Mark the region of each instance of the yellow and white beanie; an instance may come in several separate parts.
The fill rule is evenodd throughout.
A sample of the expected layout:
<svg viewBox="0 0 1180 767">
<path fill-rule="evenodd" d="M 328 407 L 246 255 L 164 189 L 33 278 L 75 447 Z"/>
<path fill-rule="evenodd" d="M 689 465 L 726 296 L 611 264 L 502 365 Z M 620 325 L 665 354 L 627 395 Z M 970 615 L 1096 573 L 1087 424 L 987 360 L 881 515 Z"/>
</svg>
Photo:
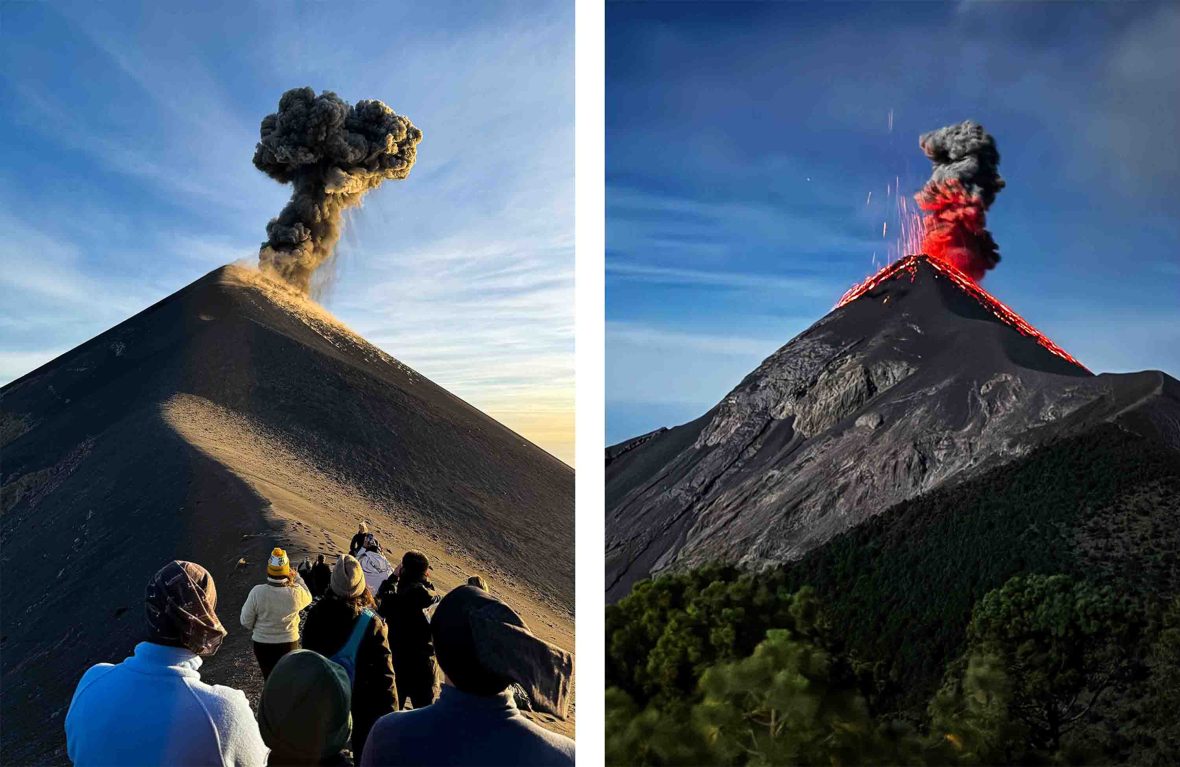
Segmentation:
<svg viewBox="0 0 1180 767">
<path fill-rule="evenodd" d="M 273 550 L 268 561 L 267 568 L 267 576 L 273 578 L 283 578 L 290 575 L 290 568 L 288 556 L 284 550 L 276 547 Z"/>
</svg>

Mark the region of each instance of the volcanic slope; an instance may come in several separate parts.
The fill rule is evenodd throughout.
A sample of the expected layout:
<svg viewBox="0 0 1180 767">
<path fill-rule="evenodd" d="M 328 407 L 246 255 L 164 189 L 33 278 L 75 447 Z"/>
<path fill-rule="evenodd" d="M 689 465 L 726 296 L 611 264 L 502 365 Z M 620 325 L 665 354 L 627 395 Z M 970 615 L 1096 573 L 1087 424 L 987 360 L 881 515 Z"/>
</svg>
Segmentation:
<svg viewBox="0 0 1180 767">
<path fill-rule="evenodd" d="M 218 269 L 168 298 L 0 390 L 2 466 L 0 673 L 3 689 L 3 764 L 64 762 L 64 717 L 74 686 L 88 664 L 123 659 L 142 636 L 144 586 L 150 574 L 172 557 L 194 560 L 210 568 L 219 587 L 219 613 L 230 634 L 221 651 L 202 668 L 205 679 L 245 689 L 256 700 L 261 683 L 239 612 L 249 588 L 263 579 L 266 555 L 275 544 L 286 547 L 294 564 L 305 555 L 344 552 L 359 520 L 366 520 L 393 559 L 412 547 L 430 555 L 440 591 L 479 573 L 547 640 L 573 650 L 573 469 L 358 337 L 317 306 L 254 270 L 233 266 Z M 572 735 L 570 723 L 545 722 Z"/>
<path fill-rule="evenodd" d="M 948 487 L 1028 454 L 1038 446 L 1111 422 L 1149 438 L 1163 450 L 1180 450 L 1180 383 L 1160 372 L 1093 375 L 1018 329 L 936 263 L 918 255 L 866 292 L 836 309 L 768 358 L 715 407 L 695 421 L 613 446 L 607 450 L 606 587 L 608 602 L 626 595 L 634 582 L 666 569 L 720 562 L 756 567 L 793 560 L 894 505 L 940 487 Z"/>
</svg>

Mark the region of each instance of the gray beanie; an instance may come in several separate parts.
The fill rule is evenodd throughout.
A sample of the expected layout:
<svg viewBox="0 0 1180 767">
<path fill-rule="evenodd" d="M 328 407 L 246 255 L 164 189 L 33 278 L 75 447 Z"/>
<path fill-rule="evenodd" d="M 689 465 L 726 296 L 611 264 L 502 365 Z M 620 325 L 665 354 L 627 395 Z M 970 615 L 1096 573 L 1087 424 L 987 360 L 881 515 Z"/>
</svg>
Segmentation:
<svg viewBox="0 0 1180 767">
<path fill-rule="evenodd" d="M 330 579 L 330 588 L 336 595 L 346 598 L 356 597 L 362 594 L 366 586 L 363 571 L 359 562 L 356 558 L 350 555 L 344 555 L 337 560 Z"/>
</svg>

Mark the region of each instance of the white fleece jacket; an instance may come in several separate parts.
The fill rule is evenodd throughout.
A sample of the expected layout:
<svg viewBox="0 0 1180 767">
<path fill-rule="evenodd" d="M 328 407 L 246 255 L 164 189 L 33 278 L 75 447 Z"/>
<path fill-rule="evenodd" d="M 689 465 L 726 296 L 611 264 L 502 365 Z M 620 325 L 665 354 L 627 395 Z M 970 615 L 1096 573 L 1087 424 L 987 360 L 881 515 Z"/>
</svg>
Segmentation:
<svg viewBox="0 0 1180 767">
<path fill-rule="evenodd" d="M 302 578 L 296 574 L 294 585 L 284 585 L 260 584 L 253 587 L 243 606 L 240 617 L 241 626 L 252 631 L 252 641 L 265 644 L 280 644 L 299 641 L 299 612 L 311 603 L 312 597 Z"/>
<path fill-rule="evenodd" d="M 100 663 L 86 671 L 76 689 L 64 722 L 69 760 L 78 767 L 178 765 L 198 765 L 212 767 L 263 767 L 267 760 L 267 750 L 247 698 L 241 690 L 201 682 L 199 671 L 203 659 L 185 649 L 142 642 L 135 647 L 134 654 L 119 664 Z"/>
</svg>

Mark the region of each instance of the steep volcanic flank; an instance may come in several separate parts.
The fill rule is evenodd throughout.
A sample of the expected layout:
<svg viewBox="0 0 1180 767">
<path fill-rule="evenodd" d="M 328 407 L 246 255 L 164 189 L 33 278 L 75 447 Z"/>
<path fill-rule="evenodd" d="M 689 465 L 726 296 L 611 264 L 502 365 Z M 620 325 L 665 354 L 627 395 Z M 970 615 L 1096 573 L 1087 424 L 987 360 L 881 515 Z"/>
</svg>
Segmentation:
<svg viewBox="0 0 1180 767">
<path fill-rule="evenodd" d="M 637 580 L 664 569 L 720 561 L 756 566 L 791 560 L 895 504 L 932 489 L 957 483 L 1024 455 L 1038 445 L 1112 421 L 1180 450 L 1180 382 L 1158 372 L 1095 376 L 969 280 L 922 256 L 907 259 L 850 293 L 836 309 L 767 359 L 720 403 L 698 420 L 611 447 L 607 454 L 607 598 L 612 601 L 626 594 Z"/>
<path fill-rule="evenodd" d="M 888 266 L 863 282 L 850 288 L 841 298 L 836 308 L 840 308 L 888 281 L 907 274 L 912 281 L 916 275 L 919 264 L 924 263 L 976 299 L 979 304 L 997 318 L 1023 335 L 1037 341 L 1042 346 L 1059 357 L 1089 372 L 1078 360 L 1056 344 L 1008 307 L 982 288 L 979 283 L 947 262 L 922 256 L 908 256 Z"/>
<path fill-rule="evenodd" d="M 170 558 L 188 558 L 208 566 L 219 585 L 221 616 L 231 635 L 203 670 L 205 678 L 258 692 L 260 683 L 246 631 L 236 621 L 247 590 L 261 579 L 266 554 L 273 545 L 285 545 L 295 561 L 306 554 L 341 552 L 363 518 L 395 556 L 416 547 L 430 555 L 440 588 L 451 588 L 473 573 L 486 575 L 495 591 L 520 609 L 533 629 L 550 641 L 573 650 L 573 469 L 369 344 L 285 285 L 246 268 L 221 268 L 145 311 L 2 389 L 2 615 L 0 638 L 3 697 L 3 764 L 64 762 L 63 719 L 74 685 L 89 663 L 122 659 L 141 637 L 143 588 L 149 575 Z"/>
</svg>

